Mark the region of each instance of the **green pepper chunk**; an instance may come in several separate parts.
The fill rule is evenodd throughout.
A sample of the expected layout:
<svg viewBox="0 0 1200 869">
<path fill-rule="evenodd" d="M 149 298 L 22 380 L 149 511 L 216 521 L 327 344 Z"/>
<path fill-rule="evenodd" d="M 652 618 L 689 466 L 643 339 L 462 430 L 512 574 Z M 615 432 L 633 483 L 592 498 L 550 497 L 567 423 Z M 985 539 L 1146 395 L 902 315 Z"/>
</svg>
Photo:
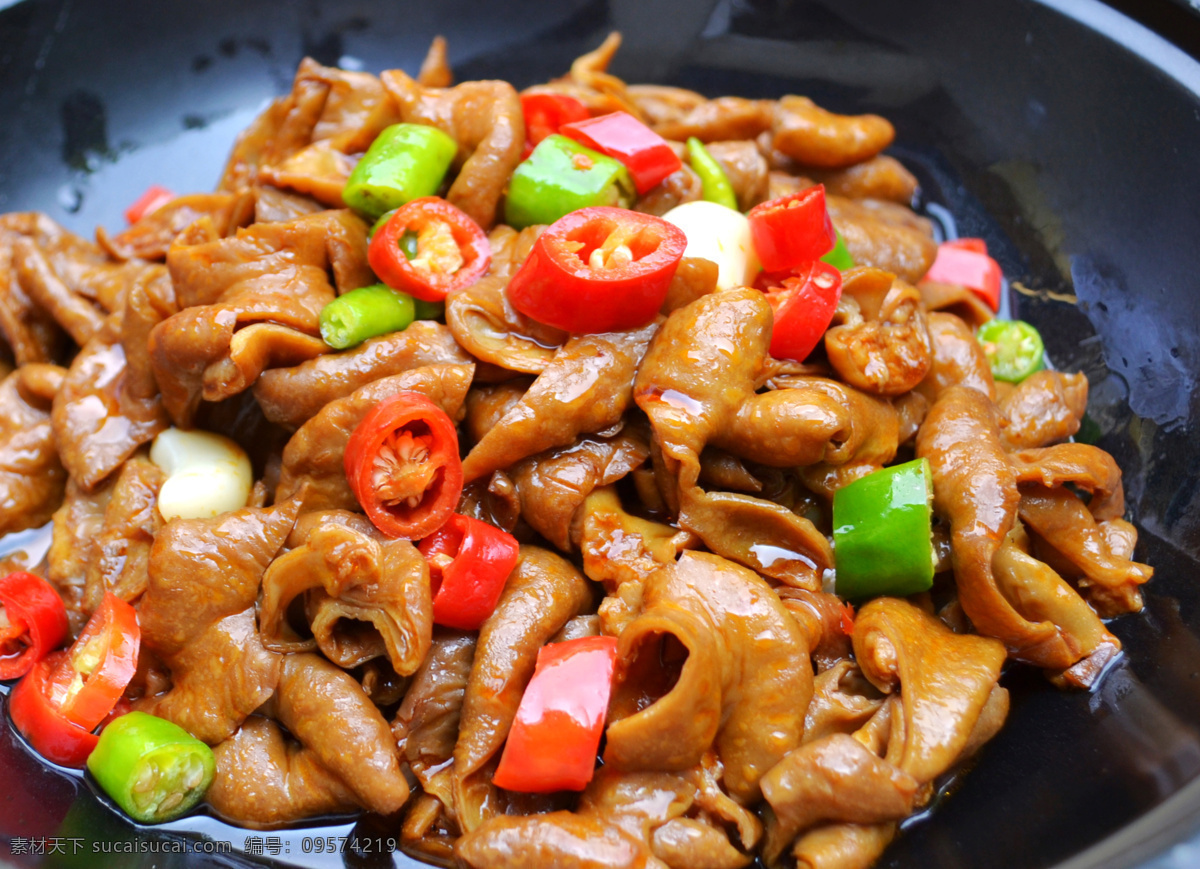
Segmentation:
<svg viewBox="0 0 1200 869">
<path fill-rule="evenodd" d="M 380 283 L 348 292 L 326 305 L 321 311 L 319 325 L 322 339 L 334 349 L 345 349 L 356 346 L 370 338 L 406 329 L 416 317 L 413 297 Z"/>
<path fill-rule="evenodd" d="M 373 218 L 418 198 L 436 194 L 457 152 L 457 145 L 453 138 L 435 127 L 418 124 L 402 123 L 387 127 L 379 134 L 351 173 L 341 193 L 347 205 Z"/>
<path fill-rule="evenodd" d="M 836 593 L 843 598 L 857 600 L 883 595 L 906 596 L 931 588 L 936 560 L 932 540 L 932 483 L 929 461 L 922 458 L 874 472 L 837 490 L 833 502 L 834 545 L 836 568 Z"/>
<path fill-rule="evenodd" d="M 833 249 L 828 253 L 821 257 L 822 261 L 836 268 L 840 271 L 846 271 L 854 267 L 855 263 L 846 245 L 844 238 L 840 232 L 836 232 L 836 240 Z"/>
<path fill-rule="evenodd" d="M 702 183 L 702 195 L 704 200 L 723 205 L 737 211 L 738 203 L 728 178 L 721 166 L 710 154 L 699 139 L 695 137 L 689 137 L 687 141 L 689 160 L 691 167 L 698 175 Z"/>
<path fill-rule="evenodd" d="M 977 337 L 983 348 L 995 379 L 1013 383 L 1018 383 L 1034 373 L 1044 368 L 1044 343 L 1038 331 L 1029 323 L 1018 320 L 1013 321 L 994 319 L 980 327 Z"/>
<path fill-rule="evenodd" d="M 553 134 L 541 140 L 528 159 L 518 165 L 510 180 L 505 206 L 505 222 L 518 229 L 537 224 L 549 225 L 569 213 L 584 208 L 596 206 L 630 207 L 634 200 L 634 184 L 627 168 L 618 161 L 559 134 Z"/>
<path fill-rule="evenodd" d="M 214 755 L 209 747 L 172 722 L 135 710 L 119 717 L 106 726 L 87 762 L 88 769 L 107 794 L 130 816 L 141 823 L 158 823 L 170 820 L 189 810 L 202 799 L 215 774 Z"/>
</svg>

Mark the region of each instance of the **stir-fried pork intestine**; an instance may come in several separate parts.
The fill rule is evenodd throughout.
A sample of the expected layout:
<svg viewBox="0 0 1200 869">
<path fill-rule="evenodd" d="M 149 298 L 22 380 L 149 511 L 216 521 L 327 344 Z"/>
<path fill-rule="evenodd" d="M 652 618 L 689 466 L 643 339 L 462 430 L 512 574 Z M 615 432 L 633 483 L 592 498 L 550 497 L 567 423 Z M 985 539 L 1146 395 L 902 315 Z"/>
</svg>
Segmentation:
<svg viewBox="0 0 1200 869">
<path fill-rule="evenodd" d="M 1073 440 L 1084 424 L 1089 382 L 1082 372 L 1041 370 L 1017 384 L 997 383 L 977 330 L 994 312 L 971 288 L 924 279 L 938 251 L 932 220 L 913 211 L 918 179 L 890 153 L 894 128 L 878 115 L 837 115 L 796 94 L 761 100 L 625 82 L 608 70 L 621 40 L 615 33 L 556 79 L 520 92 L 504 81 L 455 81 L 445 40 L 435 39 L 418 73 L 342 71 L 304 59 L 287 94 L 269 104 L 236 142 L 217 192 L 182 194 L 92 244 L 36 213 L 0 215 L 0 535 L 52 524 L 46 556 L 12 554 L 5 565 L 42 570 L 63 601 L 75 636 L 109 592 L 137 608 L 142 653 L 126 699 L 213 745 L 217 772 L 206 801 L 222 819 L 257 830 L 368 810 L 411 855 L 475 869 L 570 867 L 868 869 L 911 816 L 1004 725 L 1010 701 L 999 679 L 1006 660 L 1035 665 L 1059 689 L 1093 688 L 1122 647 L 1105 620 L 1141 609 L 1153 568 L 1139 562 L 1120 469 L 1108 452 Z M 622 110 L 663 136 L 682 164 L 626 205 L 653 216 L 711 195 L 685 141 L 695 135 L 727 178 L 740 210 L 824 184 L 830 218 L 855 262 L 809 359 L 774 359 L 769 352 L 785 311 L 757 287 L 717 288 L 719 254 L 692 245 L 674 268 L 654 319 L 619 332 L 562 331 L 516 309 L 507 292 L 515 276 L 547 255 L 547 227 L 502 224 L 510 179 L 546 120 L 525 116 L 548 101 L 599 116 Z M 489 269 L 409 325 L 337 351 L 321 338 L 324 306 L 377 280 L 367 254 L 371 216 L 350 211 L 341 192 L 348 176 L 381 131 L 397 122 L 436 126 L 457 145 L 439 192 L 487 234 Z M 615 644 L 615 670 L 598 762 L 580 793 L 515 793 L 494 782 L 543 648 L 578 641 Z M 937 581 L 930 594 L 846 602 L 837 595 L 832 506 L 843 487 L 914 456 L 930 464 Z M 456 538 L 460 519 L 421 542 L 364 515 L 362 484 L 398 515 L 419 500 L 411 480 L 446 482 L 457 455 L 464 480 L 456 512 L 510 533 L 520 552 L 491 612 L 471 631 L 454 619 L 464 583 L 487 583 L 478 537 Z M 163 519 L 167 476 L 150 444 L 169 424 L 230 435 L 251 458 L 254 487 L 245 506 L 207 518 Z M 367 457 L 354 433 L 378 405 L 407 393 L 426 399 L 457 427 L 457 452 L 421 420 L 406 423 Z"/>
</svg>

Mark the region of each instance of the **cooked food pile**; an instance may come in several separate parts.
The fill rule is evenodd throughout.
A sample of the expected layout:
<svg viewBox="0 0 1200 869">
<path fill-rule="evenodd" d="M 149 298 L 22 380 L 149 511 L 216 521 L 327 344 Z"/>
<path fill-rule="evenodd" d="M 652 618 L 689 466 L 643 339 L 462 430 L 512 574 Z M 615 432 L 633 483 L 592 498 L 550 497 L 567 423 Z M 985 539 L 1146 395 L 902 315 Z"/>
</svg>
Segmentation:
<svg viewBox="0 0 1200 869">
<path fill-rule="evenodd" d="M 1137 532 L 1125 518 L 1120 468 L 1101 448 L 1074 441 L 1087 407 L 1085 375 L 1045 369 L 1042 339 L 1029 324 L 996 320 L 1004 278 L 980 239 L 935 240 L 933 225 L 910 208 L 918 184 L 902 163 L 882 153 L 895 134 L 883 117 L 833 115 L 799 95 L 764 101 L 624 82 L 606 71 L 620 38 L 614 35 L 560 79 L 519 92 L 503 80 L 454 83 L 440 38 L 415 79 L 399 69 L 375 75 L 301 63 L 291 92 L 271 103 L 237 141 L 216 192 L 178 196 L 154 187 L 130 208 L 128 228 L 85 241 L 36 212 L 0 216 L 0 326 L 6 358 L 0 392 L 0 534 L 53 525 L 48 554 L 6 556 L 0 582 L 0 679 L 13 680 L 7 709 L 31 748 L 55 763 L 82 768 L 138 823 L 168 821 L 202 801 L 231 823 L 259 829 L 361 810 L 386 816 L 404 850 L 433 862 L 474 867 L 777 867 L 868 867 L 954 770 L 1002 728 L 1010 702 L 999 677 L 1009 661 L 1038 667 L 1060 688 L 1089 688 L 1121 648 L 1102 620 L 1137 610 L 1152 569 L 1133 560 Z"/>
</svg>

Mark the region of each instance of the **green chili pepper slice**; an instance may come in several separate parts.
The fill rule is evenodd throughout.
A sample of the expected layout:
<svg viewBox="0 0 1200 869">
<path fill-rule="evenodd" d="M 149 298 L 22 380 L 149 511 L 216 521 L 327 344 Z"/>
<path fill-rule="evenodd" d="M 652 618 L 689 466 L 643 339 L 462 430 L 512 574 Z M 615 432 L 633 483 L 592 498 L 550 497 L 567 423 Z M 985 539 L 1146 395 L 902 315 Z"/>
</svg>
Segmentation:
<svg viewBox="0 0 1200 869">
<path fill-rule="evenodd" d="M 995 379 L 1015 383 L 1044 368 L 1044 343 L 1038 331 L 1026 321 L 993 319 L 979 328 L 977 337 L 983 348 Z"/>
<path fill-rule="evenodd" d="M 387 127 L 379 134 L 351 173 L 342 191 L 343 199 L 348 206 L 374 218 L 389 210 L 397 208 L 414 199 L 436 194 L 457 152 L 457 145 L 452 137 L 432 126 L 404 123 Z"/>
<path fill-rule="evenodd" d="M 119 717 L 106 726 L 87 762 L 88 769 L 107 794 L 130 816 L 141 823 L 158 823 L 170 820 L 188 811 L 202 799 L 215 774 L 214 755 L 209 747 L 172 722 L 135 710 Z"/>
<path fill-rule="evenodd" d="M 840 271 L 846 271 L 855 267 L 855 263 L 846 245 L 844 238 L 840 232 L 836 232 L 836 239 L 834 247 L 830 252 L 821 257 L 822 261 L 836 268 Z"/>
<path fill-rule="evenodd" d="M 505 206 L 505 221 L 517 229 L 536 224 L 550 225 L 567 214 L 583 208 L 598 206 L 630 207 L 634 200 L 633 180 L 625 166 L 618 161 L 593 150 L 559 134 L 553 134 L 541 140 L 528 159 L 518 165 L 511 178 Z"/>
<path fill-rule="evenodd" d="M 356 346 L 370 338 L 406 329 L 415 318 L 414 300 L 408 294 L 396 291 L 381 283 L 348 292 L 326 305 L 319 316 L 319 325 L 322 339 L 334 349 L 345 349 Z"/>
<path fill-rule="evenodd" d="M 728 177 L 718 162 L 712 157 L 699 139 L 695 137 L 689 137 L 687 141 L 689 160 L 691 167 L 698 175 L 702 183 L 702 198 L 738 211 L 738 204 Z"/>
<path fill-rule="evenodd" d="M 836 569 L 836 593 L 843 598 L 857 600 L 883 595 L 906 596 L 931 588 L 936 560 L 932 540 L 932 483 L 929 461 L 922 458 L 874 472 L 836 491 L 833 503 L 834 546 Z"/>
</svg>

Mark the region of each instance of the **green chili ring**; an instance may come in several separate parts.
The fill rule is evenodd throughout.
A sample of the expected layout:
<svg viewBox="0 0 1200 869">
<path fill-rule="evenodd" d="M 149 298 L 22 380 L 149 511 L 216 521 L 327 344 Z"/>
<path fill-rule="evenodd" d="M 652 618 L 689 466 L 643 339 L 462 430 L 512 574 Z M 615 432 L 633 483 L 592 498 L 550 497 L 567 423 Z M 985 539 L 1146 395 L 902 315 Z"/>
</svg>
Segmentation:
<svg viewBox="0 0 1200 869">
<path fill-rule="evenodd" d="M 412 297 L 380 283 L 354 290 L 339 297 L 325 306 L 318 317 L 322 339 L 334 349 L 350 349 L 373 337 L 406 329 L 415 320 L 415 306 Z"/>
<path fill-rule="evenodd" d="M 1013 383 L 1018 383 L 1034 373 L 1044 368 L 1044 342 L 1036 328 L 1024 321 L 993 319 L 979 328 L 977 337 L 984 350 L 995 379 Z"/>
<path fill-rule="evenodd" d="M 352 171 L 343 189 L 343 199 L 347 205 L 373 218 L 415 199 L 436 194 L 457 152 L 457 144 L 453 138 L 435 127 L 420 124 L 402 123 L 389 126 L 381 132 Z"/>
</svg>

